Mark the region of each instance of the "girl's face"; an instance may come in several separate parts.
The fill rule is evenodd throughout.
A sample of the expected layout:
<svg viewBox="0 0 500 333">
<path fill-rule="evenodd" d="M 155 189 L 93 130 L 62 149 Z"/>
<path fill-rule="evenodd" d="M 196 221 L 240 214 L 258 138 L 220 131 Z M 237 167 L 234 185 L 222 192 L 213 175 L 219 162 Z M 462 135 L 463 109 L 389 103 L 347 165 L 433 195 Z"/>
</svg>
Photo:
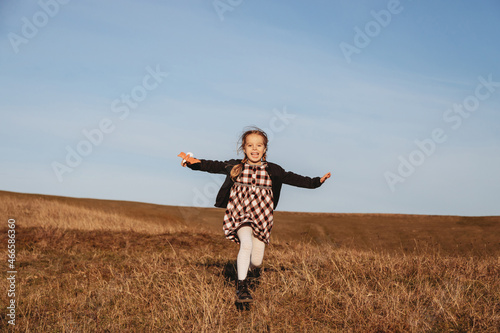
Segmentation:
<svg viewBox="0 0 500 333">
<path fill-rule="evenodd" d="M 250 164 L 256 164 L 260 165 L 262 158 L 266 151 L 266 148 L 264 143 L 264 139 L 261 135 L 257 134 L 249 134 L 246 138 L 244 148 L 244 152 Z"/>
</svg>

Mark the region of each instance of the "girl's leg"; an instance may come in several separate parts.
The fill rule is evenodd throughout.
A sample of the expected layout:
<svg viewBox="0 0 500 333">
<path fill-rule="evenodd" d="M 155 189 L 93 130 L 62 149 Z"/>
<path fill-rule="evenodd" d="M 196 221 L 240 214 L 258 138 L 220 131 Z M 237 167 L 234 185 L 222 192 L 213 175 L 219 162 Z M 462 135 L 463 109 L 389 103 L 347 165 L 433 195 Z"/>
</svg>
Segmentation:
<svg viewBox="0 0 500 333">
<path fill-rule="evenodd" d="M 262 265 L 264 254 L 265 247 L 265 243 L 253 236 L 253 232 L 252 235 L 252 248 L 250 265 L 250 269 L 258 268 Z"/>
<path fill-rule="evenodd" d="M 253 229 L 249 226 L 243 226 L 238 229 L 237 233 L 240 243 L 240 249 L 237 258 L 237 270 L 238 280 L 242 281 L 246 279 L 251 260 L 253 245 Z"/>
</svg>

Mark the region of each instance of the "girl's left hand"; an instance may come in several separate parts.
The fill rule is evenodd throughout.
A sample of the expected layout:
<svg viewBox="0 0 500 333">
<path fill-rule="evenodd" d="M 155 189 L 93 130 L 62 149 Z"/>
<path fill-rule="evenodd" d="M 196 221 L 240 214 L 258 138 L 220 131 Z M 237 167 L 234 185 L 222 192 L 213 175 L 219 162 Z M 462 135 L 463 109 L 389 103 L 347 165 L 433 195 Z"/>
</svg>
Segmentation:
<svg viewBox="0 0 500 333">
<path fill-rule="evenodd" d="M 320 181 L 322 183 L 324 183 L 326 180 L 327 179 L 331 177 L 331 172 L 329 172 L 323 176 Z"/>
</svg>

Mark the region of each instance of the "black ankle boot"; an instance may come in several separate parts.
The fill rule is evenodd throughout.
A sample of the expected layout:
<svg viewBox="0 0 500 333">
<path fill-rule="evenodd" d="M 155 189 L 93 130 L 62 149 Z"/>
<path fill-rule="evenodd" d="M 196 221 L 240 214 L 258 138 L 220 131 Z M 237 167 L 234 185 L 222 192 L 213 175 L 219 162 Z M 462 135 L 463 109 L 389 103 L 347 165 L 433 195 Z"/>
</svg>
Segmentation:
<svg viewBox="0 0 500 333">
<path fill-rule="evenodd" d="M 255 267 L 251 269 L 250 269 L 247 275 L 248 285 L 249 288 L 252 289 L 256 288 L 259 285 L 261 273 L 261 267 Z"/>
<path fill-rule="evenodd" d="M 255 267 L 251 269 L 250 268 L 247 275 L 248 279 L 259 279 L 261 275 L 261 267 Z"/>
<path fill-rule="evenodd" d="M 237 290 L 236 291 L 237 300 L 235 301 L 238 303 L 248 303 L 253 302 L 253 299 L 248 289 L 247 281 L 246 279 L 244 280 L 238 280 L 236 286 Z"/>
</svg>

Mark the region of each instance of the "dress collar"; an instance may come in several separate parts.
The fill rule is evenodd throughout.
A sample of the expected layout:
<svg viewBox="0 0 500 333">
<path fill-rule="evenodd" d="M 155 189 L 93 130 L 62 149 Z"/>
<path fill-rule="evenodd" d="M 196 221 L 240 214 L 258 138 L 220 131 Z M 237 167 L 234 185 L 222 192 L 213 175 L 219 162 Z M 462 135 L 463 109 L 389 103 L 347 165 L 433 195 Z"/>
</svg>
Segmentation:
<svg viewBox="0 0 500 333">
<path fill-rule="evenodd" d="M 267 166 L 267 162 L 263 161 L 262 160 L 261 165 L 248 164 L 250 163 L 246 162 L 245 165 L 247 165 L 252 168 L 256 168 L 265 169 Z"/>
</svg>

